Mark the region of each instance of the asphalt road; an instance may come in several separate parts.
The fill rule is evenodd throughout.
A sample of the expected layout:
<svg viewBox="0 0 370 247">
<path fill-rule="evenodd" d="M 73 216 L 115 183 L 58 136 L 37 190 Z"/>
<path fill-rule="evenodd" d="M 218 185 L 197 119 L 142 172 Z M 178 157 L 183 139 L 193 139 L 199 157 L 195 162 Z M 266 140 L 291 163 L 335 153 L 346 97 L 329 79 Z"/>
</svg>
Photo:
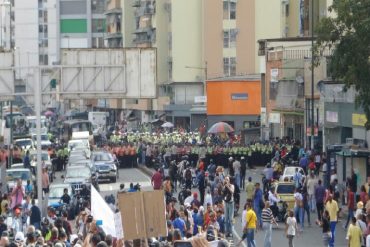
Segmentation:
<svg viewBox="0 0 370 247">
<path fill-rule="evenodd" d="M 116 195 L 116 193 L 119 189 L 121 183 L 125 184 L 125 188 L 129 188 L 129 183 L 140 183 L 142 190 L 151 190 L 150 178 L 138 169 L 130 168 L 126 169 L 120 169 L 119 178 L 116 183 L 103 182 L 99 184 L 101 193 L 103 197 L 110 194 Z M 312 226 L 308 228 L 307 217 L 306 215 L 305 227 L 304 231 L 297 236 L 294 241 L 294 246 L 299 247 L 314 247 L 323 246 L 321 228 L 314 224 L 317 217 L 315 212 L 311 217 Z M 288 240 L 284 235 L 285 225 L 281 222 L 278 227 L 274 226 L 272 236 L 272 246 L 288 246 Z M 342 226 L 343 222 L 339 222 L 337 225 L 336 238 L 335 246 L 347 246 L 348 244 L 345 239 L 346 233 Z M 235 219 L 234 230 L 234 239 L 229 242 L 238 242 L 242 233 L 241 219 L 242 205 L 239 214 Z M 251 176 L 254 182 L 261 182 L 261 168 L 253 170 L 247 170 L 247 177 Z M 263 246 L 264 236 L 264 232 L 259 231 L 255 236 L 257 246 Z M 246 202 L 246 192 L 241 192 L 241 203 Z M 55 183 L 61 183 L 62 181 L 61 177 L 62 173 L 58 173 Z M 246 242 L 241 244 L 246 247 Z"/>
</svg>

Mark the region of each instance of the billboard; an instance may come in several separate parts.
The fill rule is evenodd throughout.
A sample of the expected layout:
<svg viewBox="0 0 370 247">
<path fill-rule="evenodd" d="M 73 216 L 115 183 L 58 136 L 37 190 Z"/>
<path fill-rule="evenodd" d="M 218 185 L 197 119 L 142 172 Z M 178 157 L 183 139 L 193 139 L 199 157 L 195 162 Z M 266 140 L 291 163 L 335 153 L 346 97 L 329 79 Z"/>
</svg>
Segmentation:
<svg viewBox="0 0 370 247">
<path fill-rule="evenodd" d="M 260 115 L 261 111 L 261 84 L 259 80 L 243 80 L 237 81 L 229 80 L 231 81 L 224 80 L 226 81 L 207 81 L 207 115 Z"/>
<path fill-rule="evenodd" d="M 61 96 L 65 99 L 98 98 L 135 98 L 139 99 L 156 97 L 156 50 L 152 48 L 128 48 L 124 49 L 62 49 L 61 56 L 60 91 Z"/>
</svg>

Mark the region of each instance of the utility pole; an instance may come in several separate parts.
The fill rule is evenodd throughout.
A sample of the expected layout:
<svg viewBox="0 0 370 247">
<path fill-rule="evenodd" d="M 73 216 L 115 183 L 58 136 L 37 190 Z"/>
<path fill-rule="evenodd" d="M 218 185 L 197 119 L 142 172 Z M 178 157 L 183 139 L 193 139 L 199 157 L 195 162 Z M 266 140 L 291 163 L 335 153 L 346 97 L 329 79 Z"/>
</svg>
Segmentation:
<svg viewBox="0 0 370 247">
<path fill-rule="evenodd" d="M 41 68 L 37 67 L 39 68 L 34 68 L 35 74 L 34 72 L 35 78 L 35 89 L 34 93 L 35 101 L 36 125 L 37 141 L 37 167 L 36 165 L 37 173 L 37 189 L 38 205 L 41 210 L 42 214 L 43 217 L 45 213 L 45 209 L 43 208 L 42 175 L 42 170 L 41 147 L 41 93 Z"/>
<path fill-rule="evenodd" d="M 311 150 L 315 149 L 314 148 L 314 129 L 315 131 L 314 122 L 315 124 L 314 115 L 314 0 L 311 0 L 311 46 L 311 92 L 311 138 Z"/>
<path fill-rule="evenodd" d="M 9 147 L 8 165 L 9 168 L 11 168 L 13 161 L 13 103 L 14 102 L 10 101 L 10 130 Z"/>
</svg>

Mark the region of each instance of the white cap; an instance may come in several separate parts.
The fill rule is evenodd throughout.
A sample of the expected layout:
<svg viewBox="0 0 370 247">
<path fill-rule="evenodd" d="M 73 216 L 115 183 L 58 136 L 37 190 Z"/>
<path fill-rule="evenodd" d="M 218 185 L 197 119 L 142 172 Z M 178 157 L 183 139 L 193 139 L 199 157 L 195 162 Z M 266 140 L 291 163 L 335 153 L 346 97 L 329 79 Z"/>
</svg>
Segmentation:
<svg viewBox="0 0 370 247">
<path fill-rule="evenodd" d="M 24 236 L 23 232 L 17 232 L 14 239 L 16 242 L 23 242 L 24 240 Z"/>
<path fill-rule="evenodd" d="M 233 161 L 233 157 L 229 157 L 230 162 L 232 159 Z"/>
</svg>

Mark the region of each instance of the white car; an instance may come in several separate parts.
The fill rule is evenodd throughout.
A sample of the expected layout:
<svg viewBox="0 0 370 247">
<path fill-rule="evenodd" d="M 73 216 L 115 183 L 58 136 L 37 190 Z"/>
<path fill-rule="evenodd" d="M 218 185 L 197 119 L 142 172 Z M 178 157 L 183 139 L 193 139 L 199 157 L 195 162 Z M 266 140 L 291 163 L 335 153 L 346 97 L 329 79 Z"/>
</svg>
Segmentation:
<svg viewBox="0 0 370 247">
<path fill-rule="evenodd" d="M 296 170 L 297 168 L 302 175 L 302 178 L 305 178 L 306 176 L 305 172 L 304 172 L 303 168 L 299 167 L 285 167 L 283 174 L 280 178 L 279 181 L 284 181 L 287 177 L 288 181 L 293 181 L 294 176 L 296 172 Z"/>
<path fill-rule="evenodd" d="M 41 151 L 41 157 L 42 163 L 43 161 L 46 167 L 47 167 L 49 171 L 51 171 L 52 165 L 52 163 L 49 155 L 47 151 Z M 32 167 L 36 167 L 37 161 L 37 151 L 31 151 L 30 153 L 30 157 L 31 165 Z"/>
<path fill-rule="evenodd" d="M 51 146 L 52 144 L 50 140 L 49 141 L 49 136 L 46 134 L 41 134 L 41 145 L 42 149 L 45 149 Z M 37 135 L 32 135 L 32 139 L 35 144 L 36 146 L 37 144 Z"/>
<path fill-rule="evenodd" d="M 24 150 L 30 150 L 34 148 L 34 143 L 31 138 L 24 138 L 20 139 L 16 139 L 14 142 L 15 145 L 20 147 Z"/>
</svg>

